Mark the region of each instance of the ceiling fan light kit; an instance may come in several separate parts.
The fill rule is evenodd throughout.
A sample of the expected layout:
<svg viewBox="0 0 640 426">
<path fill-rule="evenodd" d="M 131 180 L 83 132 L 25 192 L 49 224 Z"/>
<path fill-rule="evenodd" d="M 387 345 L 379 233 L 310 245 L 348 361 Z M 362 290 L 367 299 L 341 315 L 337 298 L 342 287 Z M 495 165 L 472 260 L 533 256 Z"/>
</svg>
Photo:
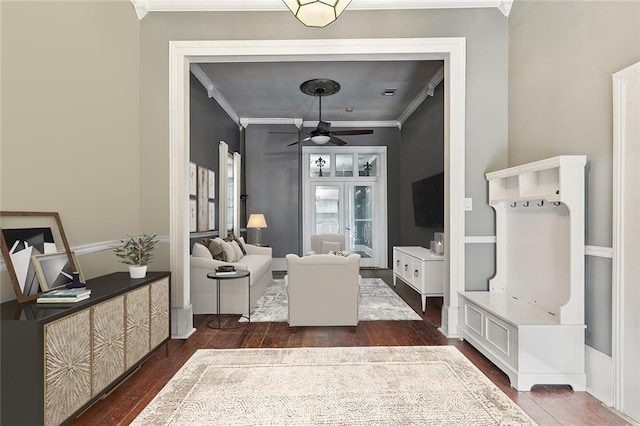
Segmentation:
<svg viewBox="0 0 640 426">
<path fill-rule="evenodd" d="M 330 141 L 331 137 L 327 135 L 316 135 L 318 136 L 313 136 L 311 137 L 311 141 L 319 145 L 323 145 Z"/>
<path fill-rule="evenodd" d="M 301 23 L 308 27 L 321 28 L 325 27 L 335 21 L 346 8 L 352 0 L 283 0 L 286 6 Z"/>
</svg>

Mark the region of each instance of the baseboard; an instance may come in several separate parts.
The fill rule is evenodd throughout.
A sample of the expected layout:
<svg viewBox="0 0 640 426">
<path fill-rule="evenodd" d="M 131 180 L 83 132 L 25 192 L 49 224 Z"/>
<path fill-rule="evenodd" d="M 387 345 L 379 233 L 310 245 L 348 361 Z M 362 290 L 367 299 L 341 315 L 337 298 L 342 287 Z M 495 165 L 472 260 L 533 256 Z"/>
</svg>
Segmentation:
<svg viewBox="0 0 640 426">
<path fill-rule="evenodd" d="M 587 392 L 608 406 L 613 406 L 614 402 L 614 377 L 613 358 L 589 346 L 585 346 L 585 367 L 587 375 Z"/>
<path fill-rule="evenodd" d="M 454 307 L 448 306 L 443 305 L 441 315 L 441 327 L 437 330 L 448 338 L 458 338 L 458 315 L 459 311 L 458 307 Z"/>
<path fill-rule="evenodd" d="M 171 335 L 172 339 L 186 339 L 192 335 L 196 331 L 193 325 L 193 310 L 191 304 L 187 307 L 171 307 Z"/>
</svg>

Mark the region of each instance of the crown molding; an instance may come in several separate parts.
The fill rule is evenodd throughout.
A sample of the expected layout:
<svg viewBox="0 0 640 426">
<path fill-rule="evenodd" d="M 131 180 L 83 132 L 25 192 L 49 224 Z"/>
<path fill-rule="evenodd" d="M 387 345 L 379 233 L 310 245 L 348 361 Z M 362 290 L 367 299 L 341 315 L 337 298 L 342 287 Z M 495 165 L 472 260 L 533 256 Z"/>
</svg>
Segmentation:
<svg viewBox="0 0 640 426">
<path fill-rule="evenodd" d="M 224 110 L 234 123 L 240 123 L 240 117 L 217 89 L 206 74 L 197 63 L 192 63 L 190 66 L 190 70 L 203 86 L 207 92 L 209 98 L 215 99 L 223 110 Z"/>
<path fill-rule="evenodd" d="M 428 96 L 433 96 L 435 89 L 440 83 L 444 78 L 444 67 L 441 67 L 432 77 L 400 116 L 398 119 L 400 126 L 409 118 Z"/>
<path fill-rule="evenodd" d="M 247 128 L 246 127 L 253 124 L 258 125 L 280 125 L 278 124 L 293 125 L 298 128 L 300 127 L 299 123 L 303 120 L 299 118 L 274 118 L 246 117 L 242 117 L 240 121 L 243 127 Z"/>
<path fill-rule="evenodd" d="M 318 121 L 304 121 L 299 118 L 254 118 L 242 117 L 239 121 L 243 128 L 253 124 L 270 125 L 286 124 L 295 126 L 299 129 L 303 127 L 314 128 L 318 126 Z M 380 128 L 385 127 L 400 127 L 399 122 L 394 120 L 387 121 L 331 121 L 332 128 L 368 127 L 376 127 Z"/>
<path fill-rule="evenodd" d="M 149 12 L 203 11 L 225 12 L 230 11 L 289 11 L 281 0 L 130 0 L 139 19 L 143 19 Z M 352 10 L 384 10 L 417 9 L 492 8 L 497 8 L 508 18 L 513 0 L 352 0 L 348 8 Z"/>
<path fill-rule="evenodd" d="M 390 120 L 386 121 L 331 121 L 331 128 L 340 128 L 363 127 L 376 127 L 380 128 L 387 127 L 395 127 L 400 128 L 400 123 L 395 120 Z M 318 126 L 318 121 L 303 121 L 303 127 L 312 127 L 314 128 Z"/>
</svg>

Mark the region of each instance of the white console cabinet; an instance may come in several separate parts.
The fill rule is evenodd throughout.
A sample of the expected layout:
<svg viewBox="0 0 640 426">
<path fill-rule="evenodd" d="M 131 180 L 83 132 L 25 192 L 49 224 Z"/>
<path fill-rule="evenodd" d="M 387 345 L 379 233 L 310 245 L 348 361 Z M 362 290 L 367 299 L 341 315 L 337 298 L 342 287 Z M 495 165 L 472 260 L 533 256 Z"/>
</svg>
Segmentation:
<svg viewBox="0 0 640 426">
<path fill-rule="evenodd" d="M 578 392 L 586 389 L 585 363 L 584 286 L 584 168 L 587 156 L 560 156 L 486 174 L 489 183 L 489 202 L 496 212 L 496 275 L 489 281 L 489 291 L 460 291 L 460 321 L 457 334 L 474 346 L 509 376 L 512 387 L 525 392 L 536 384 L 569 384 Z"/>
<path fill-rule="evenodd" d="M 399 278 L 415 290 L 421 295 L 422 309 L 424 314 L 426 307 L 426 297 L 443 296 L 444 292 L 444 256 L 439 256 L 435 255 L 429 250 L 422 247 L 415 246 L 411 247 L 393 247 L 393 278 L 394 288 L 396 285 L 396 279 Z"/>
</svg>

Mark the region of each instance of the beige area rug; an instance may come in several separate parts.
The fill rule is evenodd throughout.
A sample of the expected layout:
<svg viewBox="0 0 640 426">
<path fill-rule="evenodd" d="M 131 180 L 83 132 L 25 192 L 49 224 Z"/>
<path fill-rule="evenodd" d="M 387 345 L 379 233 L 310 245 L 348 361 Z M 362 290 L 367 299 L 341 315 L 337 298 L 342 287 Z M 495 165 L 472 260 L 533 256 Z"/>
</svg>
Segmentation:
<svg viewBox="0 0 640 426">
<path fill-rule="evenodd" d="M 203 349 L 196 352 L 134 421 L 133 425 L 393 425 L 527 425 L 535 423 L 454 347 L 432 346 L 428 347 L 370 347 L 267 349 Z"/>
<path fill-rule="evenodd" d="M 397 320 L 419 321 L 423 319 L 397 294 L 381 278 L 363 278 L 361 282 L 358 315 L 360 321 Z M 267 286 L 264 293 L 251 310 L 251 322 L 288 322 L 288 299 L 284 279 L 276 279 Z M 239 322 L 246 322 L 247 318 L 241 317 Z"/>
</svg>

